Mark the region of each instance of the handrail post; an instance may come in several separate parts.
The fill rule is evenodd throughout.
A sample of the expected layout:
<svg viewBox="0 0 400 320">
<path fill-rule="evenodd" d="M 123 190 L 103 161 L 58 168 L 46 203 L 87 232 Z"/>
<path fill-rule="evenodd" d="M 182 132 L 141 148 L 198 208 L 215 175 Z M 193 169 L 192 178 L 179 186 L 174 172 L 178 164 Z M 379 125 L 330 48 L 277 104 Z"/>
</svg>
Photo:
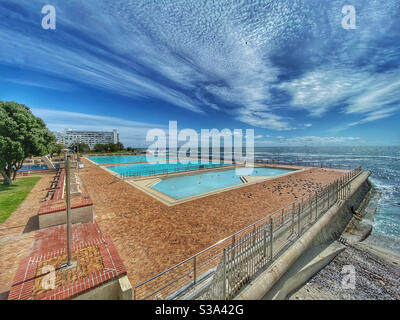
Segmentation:
<svg viewBox="0 0 400 320">
<path fill-rule="evenodd" d="M 300 236 L 301 226 L 301 206 L 299 202 L 298 209 L 298 237 Z"/>
<path fill-rule="evenodd" d="M 226 248 L 224 248 L 223 251 L 223 300 L 226 300 L 226 269 Z"/>
<path fill-rule="evenodd" d="M 235 235 L 233 235 L 232 240 L 232 260 L 236 259 L 235 258 L 235 247 L 236 239 Z"/>
<path fill-rule="evenodd" d="M 67 212 L 67 253 L 68 259 L 67 266 L 70 267 L 72 266 L 71 247 L 71 208 L 70 179 L 70 161 L 67 155 L 67 153 L 65 153 L 65 176 L 66 190 Z"/>
<path fill-rule="evenodd" d="M 267 234 L 266 225 L 264 225 L 263 234 L 264 235 L 263 240 L 263 247 L 264 251 L 263 249 L 264 258 L 266 258 L 267 254 L 267 241 L 266 237 L 267 239 Z"/>
<path fill-rule="evenodd" d="M 330 206 L 330 204 L 331 190 L 332 184 L 331 182 L 328 186 L 328 191 L 327 204 L 328 210 Z"/>
<path fill-rule="evenodd" d="M 271 218 L 270 221 L 270 257 L 272 261 L 273 255 L 273 218 Z"/>
<path fill-rule="evenodd" d="M 193 268 L 194 280 L 194 284 L 198 283 L 197 282 L 197 256 L 194 256 L 193 261 Z"/>
<path fill-rule="evenodd" d="M 292 209 L 292 216 L 291 218 L 292 222 L 291 231 L 291 235 L 295 234 L 294 233 L 294 222 L 295 208 L 295 204 L 293 204 Z"/>
<path fill-rule="evenodd" d="M 317 220 L 318 214 L 318 193 L 316 190 L 315 195 L 315 211 L 316 215 L 315 216 L 315 220 Z"/>
<path fill-rule="evenodd" d="M 341 177 L 340 182 L 340 198 L 342 201 L 344 197 L 343 188 L 343 177 Z"/>
</svg>

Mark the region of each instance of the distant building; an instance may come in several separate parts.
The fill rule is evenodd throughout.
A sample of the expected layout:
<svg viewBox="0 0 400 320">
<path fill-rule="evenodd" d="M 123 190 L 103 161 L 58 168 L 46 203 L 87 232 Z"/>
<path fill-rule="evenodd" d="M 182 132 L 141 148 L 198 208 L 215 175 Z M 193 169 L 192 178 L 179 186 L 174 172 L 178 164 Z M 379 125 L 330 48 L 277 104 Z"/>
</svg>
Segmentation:
<svg viewBox="0 0 400 320">
<path fill-rule="evenodd" d="M 54 133 L 57 139 L 57 143 L 69 146 L 73 143 L 78 142 L 88 144 L 92 149 L 97 144 L 104 144 L 113 143 L 115 144 L 119 142 L 119 134 L 116 129 L 111 132 L 93 131 L 77 131 L 68 129 L 63 132 L 59 131 Z"/>
</svg>

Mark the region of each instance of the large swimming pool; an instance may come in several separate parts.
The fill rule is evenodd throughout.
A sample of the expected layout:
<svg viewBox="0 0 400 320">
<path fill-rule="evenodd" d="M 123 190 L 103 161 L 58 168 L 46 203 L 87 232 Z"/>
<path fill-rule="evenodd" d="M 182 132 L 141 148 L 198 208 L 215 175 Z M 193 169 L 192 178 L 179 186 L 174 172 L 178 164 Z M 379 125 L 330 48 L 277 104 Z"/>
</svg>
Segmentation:
<svg viewBox="0 0 400 320">
<path fill-rule="evenodd" d="M 125 177 L 145 176 L 154 175 L 186 171 L 193 170 L 197 170 L 203 168 L 211 168 L 229 165 L 232 165 L 228 163 L 214 163 L 211 161 L 196 161 L 192 160 L 191 162 L 187 164 L 175 161 L 174 162 L 158 163 L 157 162 L 151 163 L 141 163 L 125 165 L 112 166 L 108 166 L 107 168 Z"/>
<path fill-rule="evenodd" d="M 199 174 L 198 174 L 167 178 L 160 181 L 152 185 L 151 188 L 163 193 L 177 200 L 220 189 L 242 184 L 241 176 L 275 176 L 295 171 L 291 170 L 272 168 L 254 168 L 252 172 L 247 169 L 239 169 L 221 170 Z"/>
<path fill-rule="evenodd" d="M 120 155 L 116 155 L 114 156 L 100 156 L 88 157 L 88 160 L 89 159 L 97 164 L 101 165 L 108 164 L 132 163 L 148 162 L 155 161 L 166 160 L 166 158 L 164 157 L 160 157 L 141 155 L 132 155 L 124 156 Z"/>
</svg>

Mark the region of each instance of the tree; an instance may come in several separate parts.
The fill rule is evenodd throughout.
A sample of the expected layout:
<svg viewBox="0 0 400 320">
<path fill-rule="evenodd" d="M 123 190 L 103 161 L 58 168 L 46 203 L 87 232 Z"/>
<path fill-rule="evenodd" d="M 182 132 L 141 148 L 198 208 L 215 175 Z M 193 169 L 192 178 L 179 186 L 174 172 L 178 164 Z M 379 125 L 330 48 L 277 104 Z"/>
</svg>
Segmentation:
<svg viewBox="0 0 400 320">
<path fill-rule="evenodd" d="M 90 151 L 90 146 L 88 144 L 80 142 L 75 142 L 77 143 L 72 143 L 69 148 L 73 150 L 75 152 L 85 153 Z"/>
<path fill-rule="evenodd" d="M 94 147 L 94 151 L 97 152 L 115 152 L 119 151 L 124 150 L 124 148 L 123 144 L 119 142 L 120 143 L 114 144 L 115 143 L 100 144 L 96 144 Z"/>
<path fill-rule="evenodd" d="M 108 152 L 114 152 L 118 151 L 116 144 L 112 143 L 108 143 L 106 146 L 107 153 Z"/>
<path fill-rule="evenodd" d="M 4 184 L 12 184 L 12 179 L 15 179 L 17 171 L 21 168 L 25 159 L 32 156 L 40 156 L 48 154 L 54 150 L 56 143 L 56 137 L 47 129 L 43 120 L 33 115 L 27 106 L 14 102 L 4 102 L 0 100 L 0 171 L 4 179 Z"/>
<path fill-rule="evenodd" d="M 119 142 L 115 145 L 118 151 L 120 151 L 124 150 L 124 145 L 120 142 Z"/>
<path fill-rule="evenodd" d="M 62 151 L 63 150 L 67 148 L 68 147 L 62 144 L 55 144 L 52 149 L 53 150 L 49 150 L 51 156 L 52 158 L 54 154 L 55 154 L 59 155 Z"/>
<path fill-rule="evenodd" d="M 105 145 L 103 144 L 96 144 L 94 147 L 94 151 L 97 152 L 104 152 L 105 150 Z"/>
</svg>

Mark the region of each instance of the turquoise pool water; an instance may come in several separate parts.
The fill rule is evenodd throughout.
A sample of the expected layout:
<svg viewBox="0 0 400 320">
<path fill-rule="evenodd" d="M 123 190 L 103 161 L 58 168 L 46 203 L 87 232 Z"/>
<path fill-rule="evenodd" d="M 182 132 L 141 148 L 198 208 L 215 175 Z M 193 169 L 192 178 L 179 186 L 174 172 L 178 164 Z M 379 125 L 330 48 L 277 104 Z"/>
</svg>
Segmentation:
<svg viewBox="0 0 400 320">
<path fill-rule="evenodd" d="M 48 169 L 47 165 L 43 164 L 39 165 L 35 165 L 28 164 L 24 165 L 23 165 L 21 169 L 18 171 L 33 171 L 44 170 L 48 170 Z M 54 164 L 56 168 L 59 168 L 59 164 Z"/>
<path fill-rule="evenodd" d="M 169 196 L 177 200 L 196 195 L 224 188 L 242 184 L 241 176 L 275 176 L 295 171 L 293 170 L 279 169 L 273 168 L 256 168 L 251 172 L 247 169 L 242 169 L 234 169 L 210 172 L 206 172 L 201 174 L 189 175 L 177 177 L 166 178 L 152 185 L 152 188 Z"/>
<path fill-rule="evenodd" d="M 135 163 L 153 161 L 166 160 L 166 158 L 152 156 L 140 155 L 131 155 L 127 156 L 118 155 L 114 156 L 103 156 L 89 157 L 87 158 L 94 162 L 101 165 L 106 164 L 111 164 L 130 163 Z"/>
<path fill-rule="evenodd" d="M 191 170 L 197 170 L 201 168 L 210 168 L 223 166 L 230 165 L 229 163 L 214 163 L 211 161 L 191 161 L 190 164 L 184 164 L 180 162 L 176 162 L 156 163 L 142 163 L 125 165 L 111 166 L 106 167 L 116 173 L 120 174 L 126 177 L 145 176 L 161 174 L 179 172 Z"/>
</svg>

